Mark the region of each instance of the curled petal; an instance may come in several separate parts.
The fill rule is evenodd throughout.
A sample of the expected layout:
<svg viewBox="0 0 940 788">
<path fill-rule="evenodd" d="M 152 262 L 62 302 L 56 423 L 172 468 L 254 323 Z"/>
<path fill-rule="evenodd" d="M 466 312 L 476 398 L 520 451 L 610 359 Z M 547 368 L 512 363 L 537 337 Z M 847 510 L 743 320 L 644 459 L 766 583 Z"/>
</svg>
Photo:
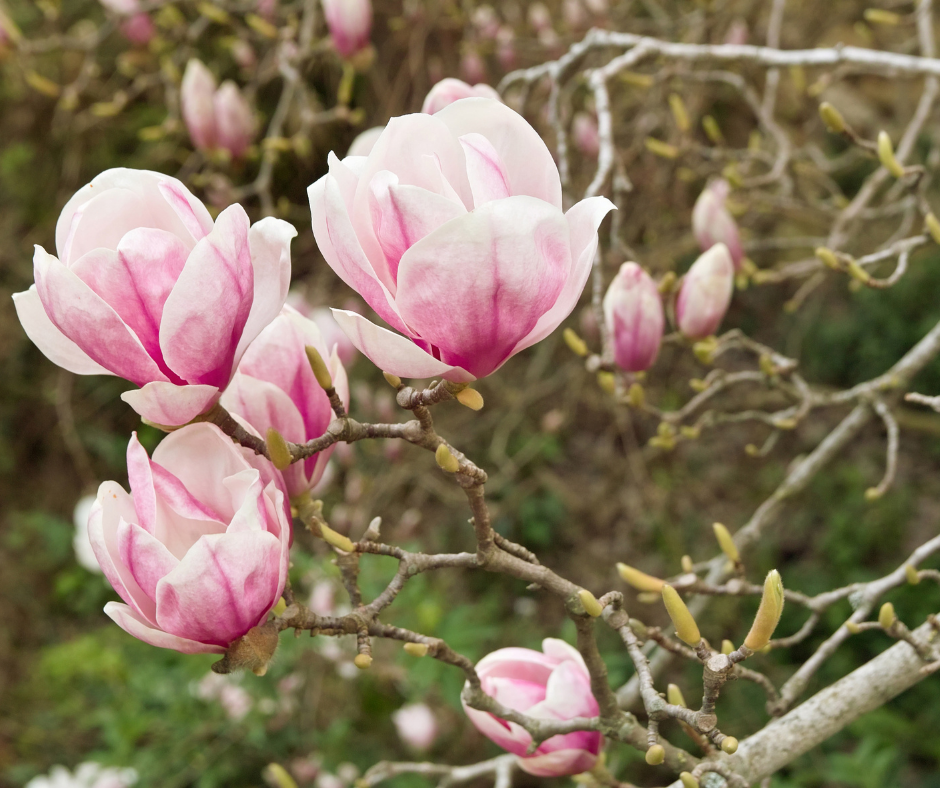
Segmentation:
<svg viewBox="0 0 940 788">
<path fill-rule="evenodd" d="M 122 393 L 121 398 L 143 418 L 152 423 L 164 426 L 178 426 L 187 423 L 210 408 L 219 395 L 219 387 L 207 385 L 189 385 L 179 386 L 169 382 L 158 381 L 147 383 L 142 388 Z"/>
<path fill-rule="evenodd" d="M 121 561 L 147 596 L 155 600 L 157 583 L 180 563 L 161 542 L 139 526 L 122 520 L 117 533 Z"/>
<path fill-rule="evenodd" d="M 144 642 L 157 647 L 175 650 L 185 654 L 208 653 L 223 654 L 227 648 L 218 645 L 202 643 L 189 639 L 170 634 L 154 627 L 129 606 L 115 602 L 108 602 L 103 611 L 124 630 L 129 634 Z"/>
</svg>

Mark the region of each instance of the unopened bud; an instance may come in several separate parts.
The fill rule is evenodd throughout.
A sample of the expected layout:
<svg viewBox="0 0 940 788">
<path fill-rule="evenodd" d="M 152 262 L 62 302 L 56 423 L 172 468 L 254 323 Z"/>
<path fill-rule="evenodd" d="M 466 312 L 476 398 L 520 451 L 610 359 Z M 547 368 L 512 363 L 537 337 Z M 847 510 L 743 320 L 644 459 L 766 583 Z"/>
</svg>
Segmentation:
<svg viewBox="0 0 940 788">
<path fill-rule="evenodd" d="M 815 256 L 820 260 L 828 267 L 834 270 L 842 270 L 843 266 L 839 261 L 834 252 L 830 249 L 826 247 L 819 247 L 815 249 Z"/>
<path fill-rule="evenodd" d="M 896 178 L 900 178 L 904 176 L 904 168 L 895 156 L 892 143 L 890 137 L 886 131 L 880 131 L 877 140 L 877 147 L 878 157 L 882 165 Z"/>
<path fill-rule="evenodd" d="M 713 523 L 713 529 L 715 536 L 720 548 L 732 563 L 737 564 L 740 562 L 740 554 L 728 529 L 722 523 Z"/>
<path fill-rule="evenodd" d="M 870 487 L 865 490 L 864 496 L 866 501 L 874 501 L 880 499 L 883 495 L 882 490 L 877 487 Z"/>
<path fill-rule="evenodd" d="M 675 684 L 668 684 L 667 689 L 667 701 L 674 706 L 687 707 L 687 705 L 683 695 L 679 687 Z"/>
<path fill-rule="evenodd" d="M 724 138 L 720 128 L 715 118 L 711 115 L 707 115 L 702 118 L 702 126 L 706 135 L 712 143 L 718 145 L 724 143 Z"/>
<path fill-rule="evenodd" d="M 702 379 L 694 378 L 689 380 L 689 384 L 692 389 L 697 392 L 702 392 L 709 388 L 709 383 Z"/>
<path fill-rule="evenodd" d="M 277 27 L 258 15 L 249 13 L 245 15 L 245 21 L 247 25 L 266 38 L 275 39 L 280 35 Z"/>
<path fill-rule="evenodd" d="M 584 340 L 571 328 L 566 328 L 563 332 L 563 338 L 570 350 L 580 357 L 586 357 L 589 353 L 588 347 Z"/>
<path fill-rule="evenodd" d="M 265 675 L 269 664 L 273 657 L 278 645 L 278 631 L 273 622 L 270 621 L 262 625 L 251 628 L 247 633 L 230 644 L 222 659 L 212 665 L 212 670 L 217 673 L 225 674 L 244 669 L 249 670 L 259 676 Z"/>
<path fill-rule="evenodd" d="M 700 782 L 687 771 L 680 772 L 679 778 L 683 788 L 700 788 Z"/>
<path fill-rule="evenodd" d="M 882 606 L 879 612 L 878 621 L 879 625 L 886 630 L 891 628 L 897 620 L 897 617 L 892 603 L 886 601 Z"/>
<path fill-rule="evenodd" d="M 688 131 L 691 125 L 685 105 L 681 97 L 677 94 L 673 93 L 668 98 L 672 114 L 677 127 L 683 133 Z"/>
<path fill-rule="evenodd" d="M 679 149 L 674 146 L 652 137 L 647 137 L 644 141 L 645 147 L 653 154 L 666 159 L 676 159 L 679 155 Z"/>
<path fill-rule="evenodd" d="M 665 758 L 665 750 L 663 746 L 658 744 L 649 747 L 645 756 L 646 763 L 652 766 L 654 766 L 662 764 Z"/>
<path fill-rule="evenodd" d="M 733 643 L 727 639 L 723 639 L 721 647 L 721 654 L 726 655 L 731 654 L 735 650 Z"/>
<path fill-rule="evenodd" d="M 271 763 L 263 770 L 262 775 L 266 783 L 273 788 L 298 788 L 297 783 L 284 767 L 277 763 Z"/>
<path fill-rule="evenodd" d="M 925 216 L 925 225 L 934 242 L 940 244 L 940 222 L 932 211 Z"/>
<path fill-rule="evenodd" d="M 840 134 L 844 132 L 846 127 L 844 118 L 840 112 L 829 102 L 823 102 L 819 108 L 820 116 L 826 127 L 831 133 Z"/>
<path fill-rule="evenodd" d="M 603 370 L 597 373 L 597 378 L 598 384 L 603 391 L 608 394 L 613 395 L 616 390 L 616 384 L 614 374 L 608 371 Z"/>
<path fill-rule="evenodd" d="M 616 567 L 621 579 L 633 587 L 641 591 L 655 592 L 660 594 L 665 584 L 664 580 L 651 576 L 623 563 L 617 563 Z"/>
<path fill-rule="evenodd" d="M 739 743 L 735 737 L 726 736 L 722 741 L 720 746 L 721 746 L 722 751 L 728 754 L 733 754 L 737 751 Z"/>
<path fill-rule="evenodd" d="M 645 393 L 641 384 L 634 382 L 629 388 L 627 394 L 627 401 L 630 406 L 634 408 L 642 408 L 645 402 Z"/>
<path fill-rule="evenodd" d="M 337 532 L 321 521 L 319 525 L 321 536 L 328 544 L 345 552 L 350 553 L 355 552 L 355 545 L 349 538 L 344 535 Z"/>
<path fill-rule="evenodd" d="M 853 621 L 849 620 L 845 622 L 845 626 L 849 633 L 853 635 L 861 633 L 861 629 L 857 623 Z"/>
<path fill-rule="evenodd" d="M 266 435 L 266 444 L 271 461 L 278 470 L 282 471 L 289 467 L 292 463 L 292 456 L 287 442 L 278 430 L 272 426 L 268 428 Z"/>
<path fill-rule="evenodd" d="M 712 246 L 695 261 L 684 278 L 676 303 L 676 318 L 679 329 L 687 338 L 702 339 L 715 333 L 724 317 L 730 304 L 734 285 L 734 264 L 728 248 L 723 242 Z"/>
<path fill-rule="evenodd" d="M 306 346 L 305 351 L 311 368 L 318 383 L 325 391 L 333 388 L 333 381 L 328 369 L 322 357 L 315 347 L 310 346 Z"/>
<path fill-rule="evenodd" d="M 738 226 L 732 215 L 728 198 L 730 193 L 729 181 L 719 178 L 711 180 L 701 192 L 694 205 L 692 215 L 692 230 L 701 251 L 705 252 L 720 243 L 725 245 L 731 257 L 735 272 L 742 272 L 744 253 Z"/>
<path fill-rule="evenodd" d="M 662 591 L 663 602 L 676 630 L 676 634 L 682 641 L 691 646 L 696 646 L 702 639 L 699 629 L 692 615 L 676 590 L 668 584 L 664 584 Z"/>
<path fill-rule="evenodd" d="M 449 473 L 456 473 L 459 469 L 459 463 L 457 459 L 450 450 L 446 444 L 442 443 L 437 448 L 435 452 L 435 459 L 440 468 Z"/>
<path fill-rule="evenodd" d="M 627 262 L 622 265 L 610 285 L 603 299 L 603 309 L 606 327 L 612 342 L 615 362 L 620 368 L 630 372 L 644 371 L 652 366 L 659 352 L 665 325 L 665 319 L 661 297 L 655 282 L 643 268 L 634 262 Z"/>
<path fill-rule="evenodd" d="M 271 611 L 271 614 L 277 617 L 283 614 L 287 608 L 287 604 L 285 600 L 281 596 L 278 600 L 274 607 Z"/>
<path fill-rule="evenodd" d="M 478 411 L 482 409 L 484 405 L 484 401 L 482 395 L 476 390 L 468 387 L 461 390 L 455 395 L 458 402 L 471 410 Z"/>
<path fill-rule="evenodd" d="M 356 655 L 353 661 L 355 666 L 361 670 L 365 670 L 371 667 L 373 660 L 372 655 L 361 653 Z"/>
<path fill-rule="evenodd" d="M 684 573 L 692 573 L 694 570 L 694 565 L 692 560 L 689 555 L 683 555 L 681 559 L 681 567 Z"/>
<path fill-rule="evenodd" d="M 763 648 L 768 644 L 779 621 L 784 605 L 784 590 L 781 577 L 777 570 L 772 570 L 767 576 L 760 605 L 751 628 L 744 642 L 745 647 L 753 651 L 757 651 Z"/>
<path fill-rule="evenodd" d="M 595 596 L 588 589 L 581 589 L 578 593 L 578 597 L 586 613 L 592 617 L 598 617 L 603 613 L 603 608 Z"/>
<path fill-rule="evenodd" d="M 907 563 L 904 568 L 907 582 L 912 585 L 918 585 L 921 579 L 915 567 Z"/>
<path fill-rule="evenodd" d="M 397 389 L 402 385 L 401 377 L 388 372 L 383 372 L 383 376 L 390 386 Z"/>
<path fill-rule="evenodd" d="M 424 643 L 420 643 L 406 642 L 403 647 L 403 650 L 410 655 L 416 657 L 423 657 L 427 655 L 430 647 Z"/>
<path fill-rule="evenodd" d="M 871 24 L 877 24 L 889 26 L 897 26 L 901 20 L 900 14 L 886 10 L 875 8 L 869 8 L 864 11 L 863 16 L 865 20 Z"/>
</svg>

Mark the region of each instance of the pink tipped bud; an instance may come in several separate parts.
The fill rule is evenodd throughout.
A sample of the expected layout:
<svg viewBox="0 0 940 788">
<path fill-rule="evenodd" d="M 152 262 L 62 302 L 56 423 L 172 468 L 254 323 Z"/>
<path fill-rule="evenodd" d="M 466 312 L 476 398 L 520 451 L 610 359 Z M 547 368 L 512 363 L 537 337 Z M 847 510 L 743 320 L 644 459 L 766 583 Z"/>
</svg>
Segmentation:
<svg viewBox="0 0 940 788">
<path fill-rule="evenodd" d="M 157 32 L 154 24 L 149 15 L 145 13 L 138 13 L 121 23 L 120 28 L 123 35 L 133 44 L 139 46 L 144 46 L 148 44 Z"/>
<path fill-rule="evenodd" d="M 684 278 L 676 304 L 676 316 L 679 329 L 689 339 L 699 339 L 712 335 L 718 328 L 729 306 L 734 286 L 734 266 L 728 248 L 722 243 L 717 243 L 697 259 Z"/>
<path fill-rule="evenodd" d="M 372 24 L 372 9 L 371 0 L 321 0 L 326 21 L 334 47 L 344 58 L 349 58 L 368 46 Z"/>
<path fill-rule="evenodd" d="M 582 154 L 595 159 L 598 155 L 600 144 L 597 120 L 593 115 L 586 112 L 577 112 L 572 121 L 572 138 L 575 145 Z"/>
<path fill-rule="evenodd" d="M 457 100 L 474 97 L 491 98 L 500 101 L 502 100 L 498 92 L 489 85 L 482 83 L 474 85 L 470 85 L 458 79 L 452 78 L 445 78 L 433 86 L 423 103 L 421 112 L 428 114 L 434 114 Z"/>
<path fill-rule="evenodd" d="M 664 329 L 664 315 L 662 301 L 655 282 L 639 265 L 633 262 L 623 264 L 604 297 L 603 308 L 607 328 L 613 344 L 615 362 L 624 370 L 634 372 L 646 370 L 654 363 L 660 347 Z"/>
<path fill-rule="evenodd" d="M 214 102 L 217 81 L 207 67 L 195 57 L 188 62 L 182 82 L 180 97 L 182 114 L 194 146 L 202 150 L 213 149 L 216 141 L 216 126 Z"/>
<path fill-rule="evenodd" d="M 215 122 L 217 137 L 216 146 L 228 150 L 234 160 L 240 158 L 250 146 L 255 134 L 255 119 L 248 103 L 234 82 L 225 81 L 214 95 Z"/>
<path fill-rule="evenodd" d="M 729 184 L 724 179 L 717 179 L 710 182 L 700 195 L 695 204 L 692 215 L 693 232 L 701 250 L 706 251 L 718 243 L 723 243 L 730 253 L 735 271 L 740 269 L 744 256 L 737 224 L 727 209 L 725 203 L 730 190 Z"/>
<path fill-rule="evenodd" d="M 480 83 L 485 81 L 486 77 L 486 66 L 482 57 L 478 51 L 474 49 L 468 49 L 464 54 L 460 62 L 460 73 L 467 82 L 472 83 Z"/>
</svg>

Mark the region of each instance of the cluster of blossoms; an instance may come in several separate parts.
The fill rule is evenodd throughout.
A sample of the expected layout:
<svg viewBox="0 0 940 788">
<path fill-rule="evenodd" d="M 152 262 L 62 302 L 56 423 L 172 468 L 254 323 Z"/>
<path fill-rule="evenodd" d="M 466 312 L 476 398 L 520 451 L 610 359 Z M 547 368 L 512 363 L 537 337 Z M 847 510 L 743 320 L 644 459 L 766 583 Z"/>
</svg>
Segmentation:
<svg viewBox="0 0 940 788">
<path fill-rule="evenodd" d="M 61 765 L 53 766 L 48 775 L 37 777 L 28 782 L 25 788 L 129 788 L 137 783 L 138 779 L 137 772 L 133 769 L 125 769 L 110 767 L 104 767 L 94 762 L 81 763 L 73 773 Z"/>
</svg>

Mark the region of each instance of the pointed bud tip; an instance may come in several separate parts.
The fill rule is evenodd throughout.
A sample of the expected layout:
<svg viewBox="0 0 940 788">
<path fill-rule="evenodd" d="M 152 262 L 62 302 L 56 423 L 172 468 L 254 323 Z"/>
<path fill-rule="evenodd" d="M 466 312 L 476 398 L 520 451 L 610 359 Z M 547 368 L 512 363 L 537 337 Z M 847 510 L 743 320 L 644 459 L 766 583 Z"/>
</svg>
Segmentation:
<svg viewBox="0 0 940 788">
<path fill-rule="evenodd" d="M 292 456 L 287 442 L 278 430 L 272 426 L 268 428 L 266 435 L 266 443 L 271 461 L 278 470 L 282 471 L 288 468 L 292 463 Z"/>
<path fill-rule="evenodd" d="M 683 695 L 679 687 L 675 684 L 669 684 L 667 687 L 667 701 L 674 706 L 687 707 L 687 705 Z"/>
<path fill-rule="evenodd" d="M 618 573 L 622 580 L 638 590 L 643 591 L 660 593 L 665 585 L 664 581 L 640 571 L 623 563 L 618 562 L 616 566 Z"/>
<path fill-rule="evenodd" d="M 586 589 L 581 589 L 578 593 L 578 597 L 587 615 L 595 618 L 600 616 L 603 612 L 603 608 L 593 593 Z"/>
<path fill-rule="evenodd" d="M 740 563 L 740 553 L 728 529 L 723 524 L 715 522 L 713 525 L 714 534 L 723 553 L 727 556 L 729 560 L 736 564 Z"/>
<path fill-rule="evenodd" d="M 394 388 L 399 388 L 402 384 L 401 378 L 398 376 L 388 372 L 383 372 L 383 375 L 386 381 Z"/>
<path fill-rule="evenodd" d="M 332 378 L 325 362 L 317 349 L 312 346 L 306 346 L 305 351 L 311 368 L 318 383 L 325 391 L 333 388 L 333 383 Z"/>
<path fill-rule="evenodd" d="M 752 626 L 744 642 L 745 647 L 753 651 L 759 651 L 767 646 L 779 622 L 783 610 L 785 597 L 782 579 L 777 570 L 772 570 L 766 577 L 760 604 Z"/>
<path fill-rule="evenodd" d="M 589 353 L 588 347 L 584 340 L 571 328 L 565 328 L 563 332 L 563 339 L 570 350 L 580 357 L 586 357 Z"/>
<path fill-rule="evenodd" d="M 677 591 L 670 585 L 664 584 L 662 590 L 662 599 L 676 630 L 677 637 L 690 646 L 696 646 L 702 639 L 699 629 L 691 613 Z"/>
<path fill-rule="evenodd" d="M 688 772 L 680 772 L 679 778 L 683 788 L 700 788 L 700 782 Z"/>
</svg>

